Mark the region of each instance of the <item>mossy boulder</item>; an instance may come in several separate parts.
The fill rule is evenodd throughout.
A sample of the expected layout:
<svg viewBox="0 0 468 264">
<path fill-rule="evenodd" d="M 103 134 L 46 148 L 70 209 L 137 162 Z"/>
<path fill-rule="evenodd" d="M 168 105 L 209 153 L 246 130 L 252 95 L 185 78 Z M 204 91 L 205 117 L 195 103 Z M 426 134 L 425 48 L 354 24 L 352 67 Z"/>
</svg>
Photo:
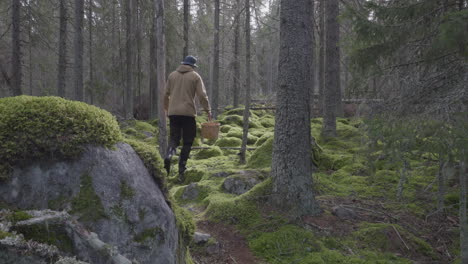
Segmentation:
<svg viewBox="0 0 468 264">
<path fill-rule="evenodd" d="M 184 174 L 185 178 L 184 184 L 189 184 L 194 182 L 198 182 L 205 176 L 206 172 L 203 170 L 195 168 L 190 168 L 186 170 Z"/>
<path fill-rule="evenodd" d="M 228 133 L 232 128 L 232 126 L 228 125 L 224 125 L 220 127 L 220 131 L 223 133 Z"/>
<path fill-rule="evenodd" d="M 263 133 L 258 139 L 255 143 L 255 146 L 260 146 L 264 143 L 269 139 L 274 137 L 274 133 L 272 132 L 265 132 L 267 133 Z"/>
<path fill-rule="evenodd" d="M 10 179 L 0 184 L 0 200 L 21 210 L 35 210 L 48 208 L 50 204 L 54 204 L 58 210 L 67 210 L 74 218 L 79 220 L 86 228 L 117 248 L 125 248 L 130 252 L 142 252 L 133 257 L 140 263 L 175 263 L 178 235 L 174 214 L 167 202 L 167 198 L 161 190 L 140 157 L 129 144 L 117 143 L 114 150 L 101 147 L 88 146 L 80 156 L 74 159 L 59 161 L 35 161 L 26 166 L 17 166 L 12 169 Z M 160 230 L 164 233 L 164 240 L 159 236 L 144 237 L 144 245 L 152 245 L 144 248 L 132 238 L 151 230 Z M 43 233 L 33 230 L 27 233 Z M 73 251 L 78 250 L 73 242 Z M 101 263 L 96 260 L 89 263 Z M 63 240 L 58 238 L 59 243 Z"/>
<path fill-rule="evenodd" d="M 260 119 L 260 123 L 263 127 L 268 128 L 273 128 L 275 126 L 275 122 L 274 118 L 265 117 Z"/>
<path fill-rule="evenodd" d="M 262 145 L 255 150 L 249 158 L 247 163 L 248 167 L 253 168 L 262 168 L 271 167 L 272 154 L 273 146 L 273 138 L 268 138 Z"/>
<path fill-rule="evenodd" d="M 65 158 L 76 156 L 82 153 L 86 145 L 99 145 L 111 147 L 122 139 L 119 126 L 115 118 L 108 111 L 80 102 L 72 101 L 57 97 L 44 97 L 18 96 L 0 99 L 0 164 L 9 167 L 25 162 L 48 157 Z"/>
<path fill-rule="evenodd" d="M 240 115 L 226 115 L 221 121 L 220 119 L 220 123 L 223 125 L 227 125 L 236 126 L 242 127 L 243 121 L 243 117 Z"/>
<path fill-rule="evenodd" d="M 207 149 L 203 149 L 199 150 L 198 151 L 195 155 L 194 158 L 198 160 L 203 159 L 208 159 L 214 157 L 223 155 L 223 153 L 221 149 L 217 146 L 212 146 Z"/>
<path fill-rule="evenodd" d="M 215 144 L 216 146 L 221 147 L 240 147 L 242 143 L 242 140 L 238 138 L 232 137 L 223 137 L 225 138 L 218 139 Z"/>
</svg>

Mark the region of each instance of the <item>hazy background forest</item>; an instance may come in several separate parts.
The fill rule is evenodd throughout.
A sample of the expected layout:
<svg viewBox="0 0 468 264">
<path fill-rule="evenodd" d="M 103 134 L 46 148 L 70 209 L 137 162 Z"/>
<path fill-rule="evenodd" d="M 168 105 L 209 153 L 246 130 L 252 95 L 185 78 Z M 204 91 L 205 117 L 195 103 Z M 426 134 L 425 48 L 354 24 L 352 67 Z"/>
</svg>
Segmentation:
<svg viewBox="0 0 468 264">
<path fill-rule="evenodd" d="M 22 169 L 22 163 L 47 155 L 72 155 L 75 147 L 101 140 L 105 146 L 124 141 L 135 150 L 162 190 L 176 216 L 181 248 L 180 263 L 197 263 L 437 263 L 468 263 L 467 176 L 468 86 L 468 0 L 99 0 L 0 0 L 0 96 L 4 114 L 0 113 L 0 138 L 6 139 L 0 146 L 0 174 Z M 195 142 L 185 179 L 181 182 L 161 170 L 161 156 L 165 155 L 167 141 L 166 122 L 161 103 L 166 77 L 179 66 L 186 54 L 198 57 L 198 71 L 205 83 L 215 119 L 221 123 L 219 139 Z M 137 201 L 124 181 L 112 194 L 120 192 L 119 203 L 108 214 L 117 225 L 126 217 L 121 205 L 124 199 Z M 130 228 L 128 234 L 114 241 L 128 241 L 133 246 L 157 241 L 159 228 L 139 233 Z M 199 243 L 192 239 L 195 230 L 208 232 L 216 238 Z M 107 110 L 113 114 L 93 115 L 101 110 L 48 95 L 89 103 Z M 74 110 L 67 113 L 77 118 L 62 117 L 56 105 L 66 105 Z M 198 127 L 207 119 L 201 112 L 196 120 Z M 65 200 L 63 204 L 76 207 L 77 202 Z M 30 94 L 37 97 L 2 98 Z M 105 132 L 93 130 L 110 125 Z M 49 131 L 33 132 L 38 127 Z M 91 198 L 97 194 L 88 189 Z M 135 218 L 144 220 L 144 213 Z"/>
<path fill-rule="evenodd" d="M 78 38 L 82 43 L 82 76 L 85 101 L 100 106 L 124 117 L 124 89 L 130 85 L 138 118 L 148 118 L 151 72 L 151 41 L 158 38 L 154 19 L 157 6 L 155 1 L 137 0 L 129 2 L 123 1 L 5 1 L 0 2 L 0 97 L 12 95 L 19 77 L 21 93 L 36 95 L 59 95 L 58 69 L 62 69 L 64 97 L 75 99 L 76 43 Z M 462 84 L 464 69 L 463 58 L 466 54 L 466 3 L 457 0 L 404 2 L 396 1 L 355 1 L 341 1 L 339 6 L 340 24 L 339 36 L 340 48 L 339 66 L 341 94 L 344 99 L 371 99 L 385 107 L 406 112 L 410 109 L 429 114 L 457 111 L 466 99 Z M 234 93 L 237 77 L 241 88 L 245 86 L 245 9 L 240 1 L 221 1 L 219 23 L 219 67 L 214 67 L 215 1 L 197 0 L 190 1 L 190 11 L 184 19 L 184 1 L 164 1 L 165 63 L 165 76 L 177 67 L 184 56 L 184 24 L 188 26 L 188 53 L 198 57 L 200 66 L 198 70 L 204 80 L 210 95 L 217 89 L 220 107 L 243 102 L 243 88 Z M 252 98 L 273 101 L 277 86 L 279 42 L 279 2 L 274 0 L 251 1 L 251 58 Z M 319 1 L 315 1 L 314 20 L 314 74 L 313 89 L 317 99 L 323 89 L 323 67 L 325 27 L 324 10 Z M 83 4 L 83 19 L 79 38 L 76 24 L 75 7 L 79 2 Z M 12 24 L 15 7 L 12 3 L 18 4 L 19 12 Z M 238 51 L 239 78 L 236 74 L 236 47 Z M 20 63 L 12 63 L 15 53 Z"/>
</svg>

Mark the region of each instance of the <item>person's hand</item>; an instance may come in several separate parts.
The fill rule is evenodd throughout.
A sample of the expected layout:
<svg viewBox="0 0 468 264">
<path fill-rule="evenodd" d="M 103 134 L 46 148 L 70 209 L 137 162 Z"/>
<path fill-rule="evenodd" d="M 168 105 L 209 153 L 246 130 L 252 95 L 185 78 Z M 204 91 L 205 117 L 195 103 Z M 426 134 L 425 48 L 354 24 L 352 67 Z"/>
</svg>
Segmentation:
<svg viewBox="0 0 468 264">
<path fill-rule="evenodd" d="M 210 111 L 207 112 L 208 120 L 210 123 L 212 120 L 212 115 Z"/>
</svg>

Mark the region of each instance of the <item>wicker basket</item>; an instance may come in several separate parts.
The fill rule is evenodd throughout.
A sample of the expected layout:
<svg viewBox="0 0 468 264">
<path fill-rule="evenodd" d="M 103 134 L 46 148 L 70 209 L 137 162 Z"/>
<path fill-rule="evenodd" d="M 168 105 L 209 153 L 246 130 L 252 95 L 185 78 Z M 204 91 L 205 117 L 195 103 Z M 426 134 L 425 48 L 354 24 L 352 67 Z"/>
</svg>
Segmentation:
<svg viewBox="0 0 468 264">
<path fill-rule="evenodd" d="M 202 123 L 201 126 L 201 136 L 202 138 L 211 139 L 217 139 L 219 134 L 220 123 L 212 122 L 208 122 L 210 123 Z"/>
</svg>

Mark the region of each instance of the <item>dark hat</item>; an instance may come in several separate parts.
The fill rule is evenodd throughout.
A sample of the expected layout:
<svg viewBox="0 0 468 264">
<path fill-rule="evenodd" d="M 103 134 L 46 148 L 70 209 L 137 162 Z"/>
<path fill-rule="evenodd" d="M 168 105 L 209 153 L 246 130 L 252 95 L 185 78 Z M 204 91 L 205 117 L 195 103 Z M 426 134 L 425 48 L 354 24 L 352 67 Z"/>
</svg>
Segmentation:
<svg viewBox="0 0 468 264">
<path fill-rule="evenodd" d="M 190 56 L 186 56 L 183 62 L 181 62 L 181 64 L 193 66 L 191 67 L 199 67 L 196 65 L 197 59 L 193 56 L 188 55 Z"/>
</svg>

